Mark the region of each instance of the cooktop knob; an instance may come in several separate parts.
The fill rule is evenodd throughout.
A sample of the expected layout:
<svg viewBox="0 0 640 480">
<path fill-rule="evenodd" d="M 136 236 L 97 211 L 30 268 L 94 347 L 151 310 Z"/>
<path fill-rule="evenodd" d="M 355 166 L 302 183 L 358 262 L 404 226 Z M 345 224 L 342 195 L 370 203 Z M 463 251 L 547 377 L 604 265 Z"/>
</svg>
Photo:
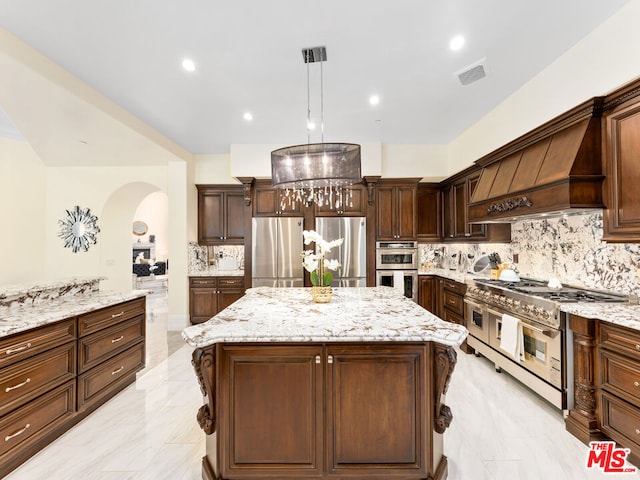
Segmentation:
<svg viewBox="0 0 640 480">
<path fill-rule="evenodd" d="M 542 315 L 544 319 L 549 319 L 551 316 L 551 312 L 550 312 L 546 310 L 542 312 Z"/>
<path fill-rule="evenodd" d="M 542 315 L 543 311 L 543 309 L 539 307 L 535 307 L 533 312 L 534 316 L 538 317 Z"/>
</svg>

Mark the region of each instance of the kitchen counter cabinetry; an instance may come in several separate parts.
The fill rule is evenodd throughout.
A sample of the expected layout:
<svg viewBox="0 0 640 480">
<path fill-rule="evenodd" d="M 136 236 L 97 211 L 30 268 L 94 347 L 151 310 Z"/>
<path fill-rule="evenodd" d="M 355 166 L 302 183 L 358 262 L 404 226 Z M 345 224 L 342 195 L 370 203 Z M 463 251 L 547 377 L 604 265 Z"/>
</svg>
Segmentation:
<svg viewBox="0 0 640 480">
<path fill-rule="evenodd" d="M 640 332 L 604 322 L 599 322 L 598 357 L 597 385 L 598 389 L 597 399 L 599 423 L 600 430 L 623 447 L 631 449 L 631 461 L 636 465 L 640 465 L 640 390 L 639 386 L 640 378 Z"/>
<path fill-rule="evenodd" d="M 459 324 L 464 326 L 464 296 L 466 289 L 466 285 L 449 279 L 443 279 L 443 304 L 442 319 L 448 321 Z"/>
<path fill-rule="evenodd" d="M 243 186 L 207 185 L 196 185 L 198 192 L 198 244 L 203 245 L 234 244 L 240 245 L 244 244 L 244 217 L 245 203 Z"/>
<path fill-rule="evenodd" d="M 253 217 L 260 217 L 288 216 L 297 217 L 303 217 L 307 207 L 301 202 L 290 203 L 286 198 L 283 203 L 284 193 L 282 189 L 274 188 L 270 180 L 255 180 L 254 188 L 253 207 Z"/>
<path fill-rule="evenodd" d="M 226 277 L 190 277 L 189 286 L 190 284 L 189 298 L 190 320 L 192 324 L 205 322 L 231 304 L 243 296 L 245 290 L 243 277 L 236 276 Z"/>
<path fill-rule="evenodd" d="M 0 446 L 0 478 L 4 476 L 28 459 L 118 392 L 135 380 L 135 374 L 145 365 L 145 297 L 133 300 L 0 338 L 0 437 L 4 439 Z"/>
<path fill-rule="evenodd" d="M 402 240 L 406 241 L 417 240 L 417 179 L 396 179 L 390 180 L 382 179 L 377 183 L 376 198 L 376 240 L 381 241 L 387 241 Z"/>
<path fill-rule="evenodd" d="M 433 275 L 420 275 L 418 281 L 418 304 L 427 310 L 442 319 L 442 303 L 444 279 Z"/>
<path fill-rule="evenodd" d="M 640 190 L 637 186 L 640 182 L 640 163 L 637 159 L 640 155 L 640 82 L 636 82 L 606 98 L 605 109 L 610 109 L 604 116 L 604 143 L 603 150 L 604 160 L 603 164 L 606 176 L 604 187 L 607 207 L 604 211 L 604 230 L 603 239 L 608 242 L 640 242 Z"/>
</svg>

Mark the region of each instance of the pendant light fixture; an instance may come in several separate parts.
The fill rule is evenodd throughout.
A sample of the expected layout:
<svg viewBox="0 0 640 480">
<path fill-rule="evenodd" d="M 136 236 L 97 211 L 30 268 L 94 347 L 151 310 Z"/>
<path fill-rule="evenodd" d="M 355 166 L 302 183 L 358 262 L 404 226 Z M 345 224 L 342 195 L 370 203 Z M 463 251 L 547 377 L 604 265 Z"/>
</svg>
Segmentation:
<svg viewBox="0 0 640 480">
<path fill-rule="evenodd" d="M 332 209 L 340 210 L 346 205 L 352 204 L 352 191 L 344 188 L 361 181 L 361 164 L 360 145 L 349 143 L 324 143 L 324 121 L 323 62 L 327 61 L 326 48 L 322 46 L 302 50 L 304 60 L 307 65 L 307 144 L 284 147 L 271 152 L 272 180 L 273 186 L 284 190 L 281 208 L 295 208 L 297 202 L 309 205 L 315 203 L 321 207 L 325 205 Z M 321 143 L 310 143 L 312 127 L 310 105 L 309 72 L 310 63 L 320 63 L 321 119 Z"/>
</svg>

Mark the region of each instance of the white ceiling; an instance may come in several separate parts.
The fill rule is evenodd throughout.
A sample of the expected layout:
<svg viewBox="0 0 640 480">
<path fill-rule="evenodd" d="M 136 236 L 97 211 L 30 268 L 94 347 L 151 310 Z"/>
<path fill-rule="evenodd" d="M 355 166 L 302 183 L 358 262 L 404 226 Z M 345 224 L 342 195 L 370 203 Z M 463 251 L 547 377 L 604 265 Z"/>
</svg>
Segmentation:
<svg viewBox="0 0 640 480">
<path fill-rule="evenodd" d="M 306 142 L 307 75 L 301 48 L 326 45 L 329 60 L 324 64 L 324 101 L 325 141 L 340 141 L 427 144 L 448 143 L 624 5 L 629 0 L 393 0 L 325 0 L 317 3 L 304 0 L 121 0 L 99 1 L 75 0 L 0 0 L 0 26 L 13 34 L 192 154 L 229 152 L 230 143 L 292 144 Z M 484 58 L 487 77 L 470 85 L 461 86 L 455 73 Z M 319 64 L 311 64 L 312 116 L 319 117 Z M 11 129 L 12 114 L 23 104 L 34 110 L 28 97 L 4 106 L 9 118 L 0 117 L 0 134 Z M 451 52 L 447 45 L 454 34 L 464 34 L 467 43 L 461 51 Z M 181 69 L 181 60 L 188 56 L 197 63 L 197 71 L 190 74 Z M 380 95 L 381 103 L 373 108 L 367 101 L 372 93 Z M 254 120 L 249 123 L 242 118 L 246 111 L 253 112 Z M 19 112 L 20 124 L 26 123 Z M 317 134 L 310 141 L 320 141 Z"/>
</svg>

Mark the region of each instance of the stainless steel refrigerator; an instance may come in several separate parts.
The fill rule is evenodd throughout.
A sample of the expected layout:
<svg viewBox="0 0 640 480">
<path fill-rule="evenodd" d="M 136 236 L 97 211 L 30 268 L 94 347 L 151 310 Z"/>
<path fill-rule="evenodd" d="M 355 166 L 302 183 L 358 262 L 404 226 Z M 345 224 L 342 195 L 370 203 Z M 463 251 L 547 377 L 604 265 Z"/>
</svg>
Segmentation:
<svg viewBox="0 0 640 480">
<path fill-rule="evenodd" d="M 327 258 L 338 260 L 342 266 L 338 271 L 332 272 L 334 276 L 332 286 L 366 287 L 366 217 L 317 217 L 316 222 L 316 230 L 325 240 L 330 241 L 340 238 L 344 238 L 343 244 L 331 250 Z"/>
<path fill-rule="evenodd" d="M 304 274 L 301 254 L 304 249 L 303 240 L 303 218 L 258 217 L 252 219 L 252 287 L 262 286 L 279 287 L 302 287 L 304 282 Z"/>
</svg>

